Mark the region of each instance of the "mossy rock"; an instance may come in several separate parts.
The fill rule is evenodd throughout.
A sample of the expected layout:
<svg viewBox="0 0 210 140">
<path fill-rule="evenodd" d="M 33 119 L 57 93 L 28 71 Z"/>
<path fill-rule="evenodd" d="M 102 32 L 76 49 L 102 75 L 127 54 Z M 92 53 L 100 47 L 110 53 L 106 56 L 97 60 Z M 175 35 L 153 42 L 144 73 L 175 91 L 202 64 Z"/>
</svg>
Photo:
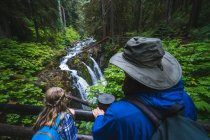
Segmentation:
<svg viewBox="0 0 210 140">
<path fill-rule="evenodd" d="M 60 87 L 67 91 L 71 90 L 70 86 L 71 84 L 70 80 L 69 79 L 69 74 L 65 71 L 60 70 L 59 65 L 60 64 L 51 62 L 48 66 L 37 75 L 38 77 L 38 82 L 44 91 L 46 91 L 48 88 L 53 87 Z"/>
<path fill-rule="evenodd" d="M 77 70 L 79 76 L 80 76 L 84 79 L 86 80 L 89 85 L 92 85 L 92 82 L 91 77 L 89 73 L 87 68 L 86 67 L 83 63 L 83 62 L 87 65 L 89 65 L 90 62 L 87 61 L 90 61 L 89 58 L 88 54 L 82 53 L 84 54 L 75 57 L 68 61 L 67 63 L 70 69 Z"/>
</svg>

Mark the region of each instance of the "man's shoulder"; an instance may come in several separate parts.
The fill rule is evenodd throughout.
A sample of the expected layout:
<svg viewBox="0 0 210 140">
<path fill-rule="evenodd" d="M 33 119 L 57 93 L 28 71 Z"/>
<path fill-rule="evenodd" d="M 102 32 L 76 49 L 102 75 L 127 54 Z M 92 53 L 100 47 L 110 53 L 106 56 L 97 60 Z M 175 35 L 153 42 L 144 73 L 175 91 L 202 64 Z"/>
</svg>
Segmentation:
<svg viewBox="0 0 210 140">
<path fill-rule="evenodd" d="M 115 121 L 122 122 L 129 122 L 135 124 L 136 121 L 137 123 L 138 121 L 139 125 L 145 123 L 143 122 L 148 122 L 149 124 L 148 119 L 143 112 L 134 105 L 133 104 L 128 102 L 128 101 L 121 100 L 116 102 L 115 102 L 110 106 L 106 112 L 108 116 L 111 116 Z M 134 120 L 132 119 L 132 120 L 129 118 L 135 118 Z"/>
<path fill-rule="evenodd" d="M 135 113 L 133 114 L 141 112 L 139 113 L 143 113 L 142 112 L 132 104 L 127 101 L 123 100 L 119 100 L 121 101 L 117 101 L 113 103 L 112 104 L 108 109 L 109 111 L 113 113 L 118 115 L 119 116 L 125 114 L 126 111 L 126 114 L 130 114 Z M 128 112 L 129 110 L 129 113 Z"/>
<path fill-rule="evenodd" d="M 116 101 L 110 105 L 111 106 L 107 109 L 106 113 L 107 111 L 112 113 L 113 114 L 119 114 L 126 109 L 126 107 L 128 103 L 126 101 L 120 100 L 121 101 Z"/>
<path fill-rule="evenodd" d="M 123 109 L 126 105 L 130 104 L 126 101 L 124 100 L 120 100 L 118 101 L 117 101 L 111 104 L 113 105 L 109 106 L 114 109 L 117 108 L 123 107 Z"/>
</svg>

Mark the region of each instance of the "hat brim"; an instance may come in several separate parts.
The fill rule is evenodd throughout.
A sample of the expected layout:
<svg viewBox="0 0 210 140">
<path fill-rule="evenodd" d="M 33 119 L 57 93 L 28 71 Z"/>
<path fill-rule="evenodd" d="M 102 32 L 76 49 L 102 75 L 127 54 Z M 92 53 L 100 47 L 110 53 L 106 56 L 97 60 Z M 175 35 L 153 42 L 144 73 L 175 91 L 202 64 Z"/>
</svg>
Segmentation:
<svg viewBox="0 0 210 140">
<path fill-rule="evenodd" d="M 161 64 L 162 64 L 163 68 L 162 70 L 158 67 L 148 68 L 150 67 L 141 66 L 143 67 L 137 66 L 135 65 L 126 60 L 122 55 L 124 53 L 118 53 L 113 56 L 110 60 L 110 64 L 111 63 L 117 66 L 123 70 L 130 76 L 136 80 L 144 85 L 154 89 L 160 90 L 164 90 L 170 88 L 174 86 L 178 83 L 181 78 L 182 74 L 182 70 L 180 65 L 176 58 L 171 55 L 171 54 L 167 52 L 166 51 L 164 56 L 163 56 Z"/>
</svg>

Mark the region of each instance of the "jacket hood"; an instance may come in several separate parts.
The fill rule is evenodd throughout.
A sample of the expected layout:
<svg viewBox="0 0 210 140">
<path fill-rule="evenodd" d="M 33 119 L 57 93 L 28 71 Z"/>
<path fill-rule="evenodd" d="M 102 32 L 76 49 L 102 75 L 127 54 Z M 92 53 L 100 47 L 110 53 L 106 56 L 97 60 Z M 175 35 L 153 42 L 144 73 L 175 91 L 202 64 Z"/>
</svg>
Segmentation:
<svg viewBox="0 0 210 140">
<path fill-rule="evenodd" d="M 185 92 L 184 89 L 183 81 L 181 80 L 180 80 L 177 85 L 169 89 L 161 91 L 156 91 L 151 93 L 145 92 L 138 92 L 137 97 L 144 101 L 147 105 L 159 108 L 167 109 L 171 107 L 171 106 L 175 104 L 179 104 L 183 105 L 183 97 Z"/>
</svg>

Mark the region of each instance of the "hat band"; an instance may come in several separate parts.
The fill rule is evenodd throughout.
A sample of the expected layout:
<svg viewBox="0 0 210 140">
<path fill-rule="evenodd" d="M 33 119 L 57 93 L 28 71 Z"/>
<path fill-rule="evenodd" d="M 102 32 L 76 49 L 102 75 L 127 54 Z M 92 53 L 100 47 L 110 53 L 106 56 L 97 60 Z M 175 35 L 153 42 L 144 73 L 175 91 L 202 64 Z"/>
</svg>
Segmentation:
<svg viewBox="0 0 210 140">
<path fill-rule="evenodd" d="M 158 66 L 162 64 L 161 63 L 162 57 L 159 59 L 148 61 L 140 62 L 142 61 L 137 61 L 136 59 L 132 59 L 132 57 L 130 57 L 123 52 L 123 54 L 122 55 L 125 60 L 134 65 L 138 67 L 146 67 L 153 68 Z"/>
</svg>

